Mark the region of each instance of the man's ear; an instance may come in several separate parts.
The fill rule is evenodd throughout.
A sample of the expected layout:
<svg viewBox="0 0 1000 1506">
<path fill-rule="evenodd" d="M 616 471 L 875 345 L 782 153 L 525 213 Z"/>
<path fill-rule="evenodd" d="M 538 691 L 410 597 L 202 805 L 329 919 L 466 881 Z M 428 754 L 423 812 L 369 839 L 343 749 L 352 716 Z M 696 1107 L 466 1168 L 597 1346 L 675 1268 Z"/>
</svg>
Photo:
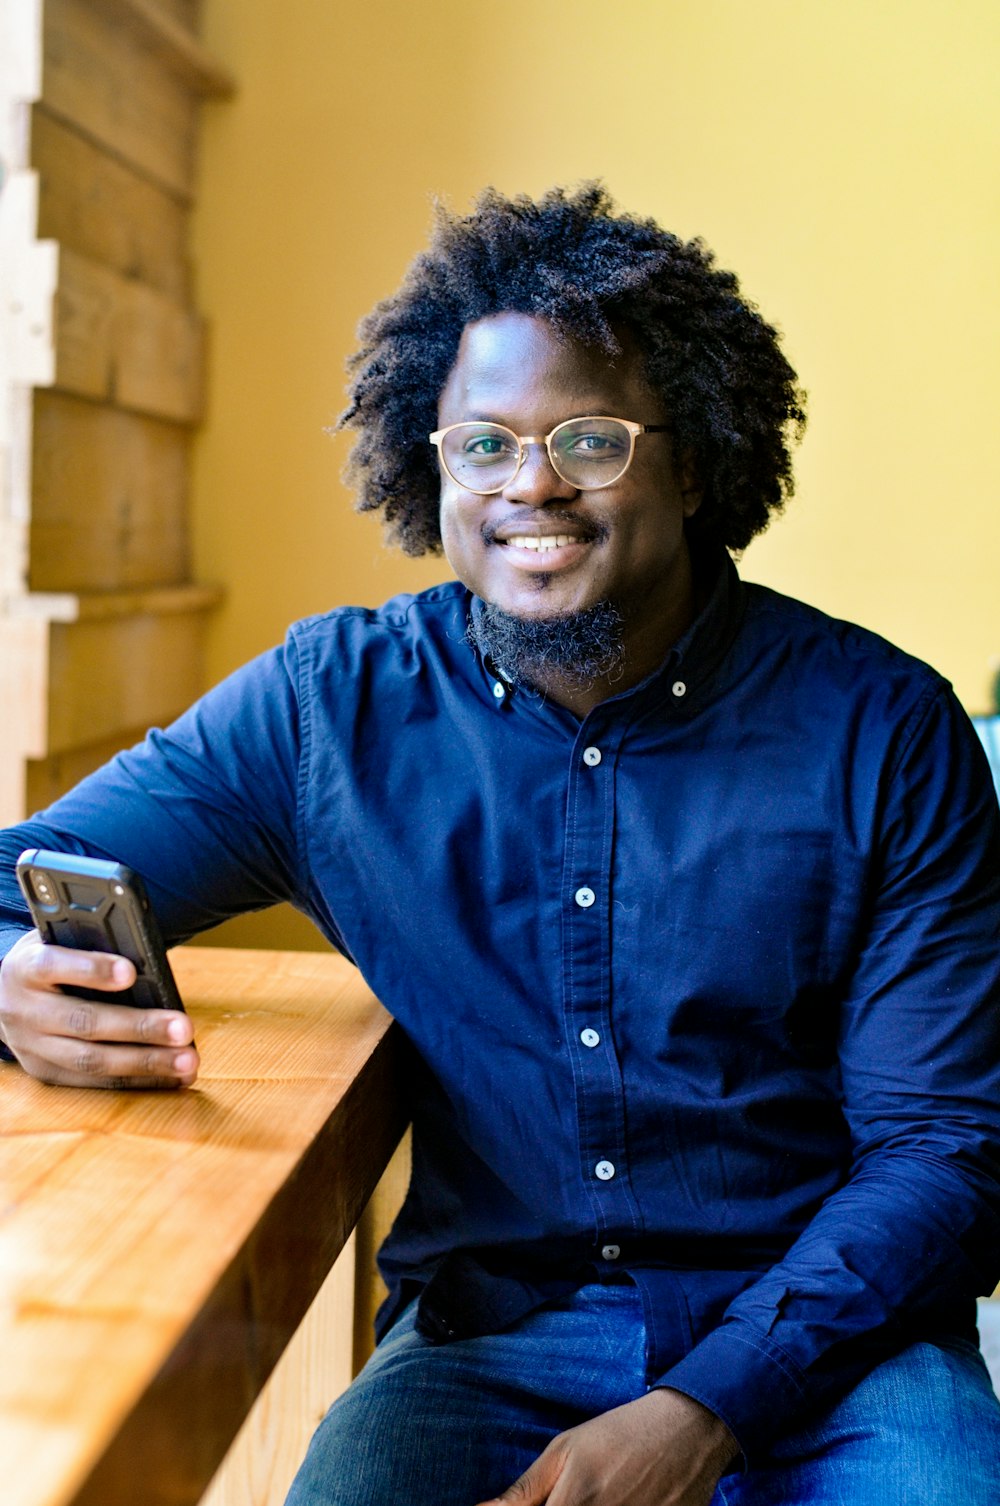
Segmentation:
<svg viewBox="0 0 1000 1506">
<path fill-rule="evenodd" d="M 678 475 L 683 502 L 684 517 L 690 518 L 697 512 L 703 497 L 703 490 L 697 458 L 693 450 L 687 449 L 677 459 Z"/>
</svg>

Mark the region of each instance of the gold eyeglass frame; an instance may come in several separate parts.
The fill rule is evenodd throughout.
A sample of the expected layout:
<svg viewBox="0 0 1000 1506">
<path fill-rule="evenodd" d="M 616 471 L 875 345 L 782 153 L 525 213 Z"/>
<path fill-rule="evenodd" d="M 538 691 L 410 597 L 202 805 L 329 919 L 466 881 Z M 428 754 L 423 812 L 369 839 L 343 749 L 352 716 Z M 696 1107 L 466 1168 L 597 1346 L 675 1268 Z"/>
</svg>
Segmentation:
<svg viewBox="0 0 1000 1506">
<path fill-rule="evenodd" d="M 578 490 L 600 490 L 615 484 L 629 469 L 633 461 L 636 437 L 642 434 L 670 432 L 670 425 L 642 424 L 608 415 L 586 415 L 580 418 L 567 419 L 557 425 L 546 435 L 531 435 L 519 436 L 506 426 L 492 421 L 463 421 L 432 432 L 427 439 L 437 447 L 441 465 L 452 482 L 463 490 L 479 496 L 498 495 L 515 480 L 526 459 L 526 446 L 534 444 L 545 446 L 550 465 L 562 481 Z M 629 451 L 622 469 L 613 477 L 597 486 L 583 488 L 561 472 L 554 456 L 552 444 L 553 437 L 569 425 L 589 421 L 613 422 L 622 425 L 629 433 Z M 515 439 L 518 447 L 518 461 L 513 473 L 499 486 L 486 489 L 473 488 L 455 476 L 450 469 L 444 456 L 443 441 L 454 430 L 487 424 L 492 428 L 501 430 Z"/>
</svg>

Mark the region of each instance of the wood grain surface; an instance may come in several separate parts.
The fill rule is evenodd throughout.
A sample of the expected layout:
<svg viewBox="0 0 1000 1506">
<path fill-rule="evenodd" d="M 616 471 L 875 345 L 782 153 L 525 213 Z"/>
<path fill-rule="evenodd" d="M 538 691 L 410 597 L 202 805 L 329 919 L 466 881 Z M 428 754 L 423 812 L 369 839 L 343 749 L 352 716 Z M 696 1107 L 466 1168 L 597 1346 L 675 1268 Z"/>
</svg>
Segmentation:
<svg viewBox="0 0 1000 1506">
<path fill-rule="evenodd" d="M 191 948 L 172 954 L 179 985 L 195 1024 L 204 1067 L 197 1088 L 184 1093 L 125 1094 L 43 1087 L 14 1067 L 0 1067 L 0 1446 L 4 1506 L 177 1506 L 197 1500 L 344 1243 L 398 1140 L 404 1122 L 396 1031 L 353 967 L 330 955 Z"/>
</svg>

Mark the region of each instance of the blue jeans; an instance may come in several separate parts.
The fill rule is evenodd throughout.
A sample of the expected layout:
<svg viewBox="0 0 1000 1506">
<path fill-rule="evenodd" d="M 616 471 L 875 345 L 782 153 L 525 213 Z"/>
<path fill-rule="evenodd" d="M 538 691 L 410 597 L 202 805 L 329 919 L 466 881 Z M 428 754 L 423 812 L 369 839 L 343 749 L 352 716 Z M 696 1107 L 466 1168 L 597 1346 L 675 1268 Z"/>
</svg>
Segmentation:
<svg viewBox="0 0 1000 1506">
<path fill-rule="evenodd" d="M 501 1493 L 532 1462 L 556 1434 L 645 1393 L 645 1330 L 639 1293 L 630 1285 L 592 1286 L 532 1314 L 503 1334 L 435 1347 L 414 1332 L 412 1306 L 385 1338 L 361 1374 L 321 1423 L 288 1498 L 287 1506 L 468 1506 Z M 725 1475 L 710 1506 L 989 1506 L 1000 1501 L 1000 1407 L 977 1349 L 965 1340 L 918 1344 L 874 1369 L 844 1400 L 809 1426 L 790 1433 L 749 1472 Z"/>
</svg>

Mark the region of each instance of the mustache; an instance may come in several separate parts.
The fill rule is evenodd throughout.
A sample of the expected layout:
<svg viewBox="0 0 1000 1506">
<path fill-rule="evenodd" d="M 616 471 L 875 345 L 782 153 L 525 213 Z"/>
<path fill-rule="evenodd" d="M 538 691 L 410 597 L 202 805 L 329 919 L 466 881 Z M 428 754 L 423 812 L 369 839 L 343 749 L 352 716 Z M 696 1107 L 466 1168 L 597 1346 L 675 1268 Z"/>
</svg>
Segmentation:
<svg viewBox="0 0 1000 1506">
<path fill-rule="evenodd" d="M 495 543 L 499 531 L 515 528 L 519 525 L 525 525 L 529 530 L 541 524 L 565 523 L 569 526 L 565 531 L 584 542 L 596 542 L 606 540 L 610 531 L 606 524 L 598 520 L 583 517 L 580 513 L 572 510 L 551 508 L 529 512 L 524 507 L 505 516 L 484 521 L 481 528 L 481 535 L 485 544 Z"/>
</svg>

